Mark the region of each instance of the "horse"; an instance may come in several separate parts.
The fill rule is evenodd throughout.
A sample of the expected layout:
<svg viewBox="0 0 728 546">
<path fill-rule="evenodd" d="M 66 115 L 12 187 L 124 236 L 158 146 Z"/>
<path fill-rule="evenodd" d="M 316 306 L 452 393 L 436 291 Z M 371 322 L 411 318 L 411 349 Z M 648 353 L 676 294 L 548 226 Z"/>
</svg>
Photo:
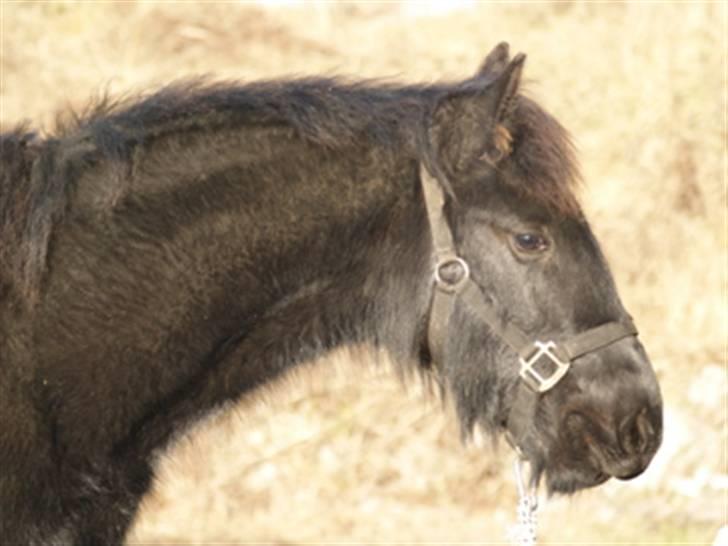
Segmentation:
<svg viewBox="0 0 728 546">
<path fill-rule="evenodd" d="M 140 96 L 96 99 L 83 112 L 64 115 L 51 132 L 36 134 L 25 124 L 1 136 L 0 223 L 0 537 L 12 544 L 121 545 L 154 476 L 155 461 L 181 434 L 202 417 L 253 394 L 337 347 L 358 343 L 388 354 L 404 376 L 430 381 L 452 403 L 465 438 L 478 429 L 495 438 L 505 435 L 532 467 L 530 481 L 562 495 L 642 473 L 656 452 L 662 437 L 662 402 L 656 376 L 577 198 L 581 178 L 569 134 L 549 113 L 519 90 L 526 55 L 512 56 L 503 42 L 490 52 L 473 76 L 457 82 L 415 84 L 316 77 L 249 82 L 181 81 Z"/>
</svg>

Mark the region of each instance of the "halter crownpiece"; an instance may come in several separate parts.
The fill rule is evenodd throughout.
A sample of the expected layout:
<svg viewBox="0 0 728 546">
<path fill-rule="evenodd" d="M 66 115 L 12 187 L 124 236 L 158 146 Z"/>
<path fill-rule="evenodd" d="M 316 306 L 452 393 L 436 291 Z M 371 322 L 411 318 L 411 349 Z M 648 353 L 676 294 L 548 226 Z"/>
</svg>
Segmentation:
<svg viewBox="0 0 728 546">
<path fill-rule="evenodd" d="M 433 243 L 433 279 L 434 287 L 428 322 L 428 346 L 432 361 L 436 366 L 443 362 L 444 348 L 448 335 L 450 318 L 456 298 L 460 295 L 468 311 L 479 319 L 512 348 L 519 358 L 520 368 L 516 397 L 508 416 L 507 431 L 511 443 L 518 449 L 529 426 L 532 422 L 540 395 L 555 387 L 568 372 L 573 360 L 588 353 L 596 351 L 624 338 L 637 335 L 637 331 L 631 320 L 623 322 L 612 321 L 582 332 L 564 341 L 546 340 L 533 340 L 512 322 L 507 322 L 502 319 L 496 307 L 473 280 L 468 263 L 458 254 L 451 231 L 444 214 L 445 198 L 441 183 L 421 164 L 420 176 Z"/>
</svg>

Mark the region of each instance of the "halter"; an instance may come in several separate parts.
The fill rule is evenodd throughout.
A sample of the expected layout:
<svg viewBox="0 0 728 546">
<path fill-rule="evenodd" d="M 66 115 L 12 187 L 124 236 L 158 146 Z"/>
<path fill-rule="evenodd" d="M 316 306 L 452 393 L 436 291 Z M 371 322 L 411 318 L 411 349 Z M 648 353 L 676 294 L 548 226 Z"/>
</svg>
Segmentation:
<svg viewBox="0 0 728 546">
<path fill-rule="evenodd" d="M 564 341 L 546 340 L 533 340 L 514 324 L 503 320 L 493 303 L 472 279 L 468 263 L 457 253 L 451 231 L 444 214 L 445 198 L 441 184 L 421 164 L 420 175 L 433 242 L 434 274 L 434 288 L 429 316 L 428 333 L 429 352 L 434 363 L 441 363 L 448 334 L 450 320 L 456 298 L 460 295 L 467 308 L 513 349 L 519 358 L 520 368 L 516 397 L 507 419 L 507 434 L 514 448 L 519 451 L 529 425 L 532 423 L 540 396 L 554 387 L 569 371 L 572 361 L 588 353 L 596 351 L 624 338 L 637 335 L 637 331 L 631 320 L 620 322 L 612 321 L 582 332 Z"/>
</svg>

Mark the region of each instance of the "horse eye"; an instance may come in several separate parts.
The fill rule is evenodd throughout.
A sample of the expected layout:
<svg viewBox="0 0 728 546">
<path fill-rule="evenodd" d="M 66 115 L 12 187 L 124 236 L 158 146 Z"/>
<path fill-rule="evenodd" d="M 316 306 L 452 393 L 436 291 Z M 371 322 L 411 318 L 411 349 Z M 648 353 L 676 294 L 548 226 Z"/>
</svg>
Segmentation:
<svg viewBox="0 0 728 546">
<path fill-rule="evenodd" d="M 549 245 L 548 240 L 542 235 L 534 233 L 522 233 L 514 235 L 514 238 L 517 248 L 525 252 L 541 252 L 547 249 Z"/>
</svg>

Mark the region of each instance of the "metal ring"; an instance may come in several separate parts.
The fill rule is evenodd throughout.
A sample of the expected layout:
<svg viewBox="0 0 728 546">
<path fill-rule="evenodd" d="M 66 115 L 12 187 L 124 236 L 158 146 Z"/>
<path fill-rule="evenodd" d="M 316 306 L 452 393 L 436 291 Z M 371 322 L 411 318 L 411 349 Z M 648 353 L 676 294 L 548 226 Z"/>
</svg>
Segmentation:
<svg viewBox="0 0 728 546">
<path fill-rule="evenodd" d="M 458 256 L 449 256 L 437 262 L 434 273 L 434 280 L 438 287 L 446 291 L 456 292 L 460 289 L 470 277 L 470 270 L 467 262 Z M 453 283 L 443 279 L 440 273 L 441 269 L 452 264 L 458 264 L 462 269 L 463 273 L 460 279 Z"/>
</svg>

